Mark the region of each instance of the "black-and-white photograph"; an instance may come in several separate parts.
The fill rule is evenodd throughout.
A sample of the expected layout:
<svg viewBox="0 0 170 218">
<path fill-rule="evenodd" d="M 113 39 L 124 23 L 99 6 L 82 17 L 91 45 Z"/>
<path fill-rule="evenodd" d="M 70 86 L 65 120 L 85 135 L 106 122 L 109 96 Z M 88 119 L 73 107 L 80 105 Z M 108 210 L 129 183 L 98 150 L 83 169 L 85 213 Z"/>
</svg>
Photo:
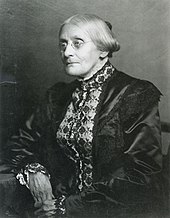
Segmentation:
<svg viewBox="0 0 170 218">
<path fill-rule="evenodd" d="M 0 218 L 149 218 L 168 218 L 170 214 L 170 0 L 0 0 Z"/>
</svg>

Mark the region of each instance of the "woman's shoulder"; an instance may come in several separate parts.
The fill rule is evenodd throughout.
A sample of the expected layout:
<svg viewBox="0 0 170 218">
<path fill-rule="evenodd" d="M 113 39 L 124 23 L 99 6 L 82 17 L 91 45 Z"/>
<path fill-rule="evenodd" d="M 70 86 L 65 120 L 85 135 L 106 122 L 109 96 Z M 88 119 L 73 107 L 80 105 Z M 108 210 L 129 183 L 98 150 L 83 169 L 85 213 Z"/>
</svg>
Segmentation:
<svg viewBox="0 0 170 218">
<path fill-rule="evenodd" d="M 151 82 L 147 80 L 137 78 L 133 77 L 131 84 L 130 84 L 128 89 L 129 89 L 127 93 L 129 97 L 129 98 L 134 96 L 134 97 L 138 98 L 143 99 L 143 101 L 148 102 L 158 102 L 160 99 L 160 97 L 162 94 L 158 88 Z M 142 102 L 142 100 L 140 101 Z"/>
<path fill-rule="evenodd" d="M 115 71 L 115 76 L 111 79 L 110 83 L 113 85 L 114 82 L 115 87 L 119 89 L 123 89 L 123 88 L 127 87 L 127 92 L 126 90 L 127 95 L 137 95 L 135 96 L 142 95 L 148 95 L 149 98 L 152 95 L 157 96 L 158 98 L 162 95 L 159 89 L 151 82 L 147 80 L 137 78 L 129 75 L 121 71 L 118 71 L 116 68 Z"/>
<path fill-rule="evenodd" d="M 66 87 L 69 86 L 69 83 L 63 82 L 58 82 L 56 83 L 47 89 L 47 93 L 49 93 L 61 91 L 65 90 Z"/>
<path fill-rule="evenodd" d="M 129 108 L 132 112 L 133 110 L 140 111 L 145 111 L 147 107 L 148 108 L 152 108 L 155 104 L 156 106 L 160 100 L 160 98 L 162 94 L 158 88 L 151 82 L 146 80 L 138 79 L 134 78 L 136 79 L 130 84 L 123 102 L 127 107 L 125 108 Z"/>
<path fill-rule="evenodd" d="M 75 81 L 73 81 L 68 83 L 64 82 L 58 82 L 56 83 L 47 90 L 46 94 L 45 98 L 46 97 L 50 103 L 55 103 L 53 102 L 57 103 L 58 102 L 62 104 L 63 103 L 68 100 L 68 99 L 71 95 L 76 86 Z"/>
<path fill-rule="evenodd" d="M 108 92 L 109 93 L 110 99 L 116 99 L 113 97 L 119 96 L 119 103 L 121 111 L 123 115 L 124 116 L 128 117 L 127 114 L 139 113 L 151 108 L 155 105 L 157 105 L 159 101 L 162 94 L 161 93 L 157 87 L 151 82 L 146 80 L 136 78 L 129 75 L 123 72 L 116 70 L 115 71 L 115 76 L 113 76 L 110 80 L 108 84 L 106 96 Z"/>
<path fill-rule="evenodd" d="M 136 78 L 128 75 L 122 72 L 117 71 L 118 77 L 118 83 L 122 84 L 120 85 L 121 87 L 123 83 L 123 87 L 121 89 L 126 86 L 126 90 L 123 94 L 121 104 L 121 112 L 123 120 L 125 120 L 129 118 L 133 114 L 139 114 L 151 109 L 152 108 L 157 105 L 159 101 L 162 94 L 161 93 L 157 87 L 151 82 L 146 80 Z M 124 80 L 126 81 L 121 81 Z"/>
</svg>

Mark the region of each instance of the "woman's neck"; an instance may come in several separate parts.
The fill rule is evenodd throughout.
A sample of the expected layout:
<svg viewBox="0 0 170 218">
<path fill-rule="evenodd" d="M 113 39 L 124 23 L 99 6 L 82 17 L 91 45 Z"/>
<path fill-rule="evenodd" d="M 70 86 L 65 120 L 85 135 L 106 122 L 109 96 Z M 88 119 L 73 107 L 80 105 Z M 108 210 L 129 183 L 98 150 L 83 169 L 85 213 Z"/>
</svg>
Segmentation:
<svg viewBox="0 0 170 218">
<path fill-rule="evenodd" d="M 81 78 L 80 79 L 80 80 L 84 80 L 84 81 L 89 79 L 99 71 L 105 64 L 108 60 L 108 57 L 107 57 L 103 59 L 98 62 L 88 75 L 87 77 Z"/>
</svg>

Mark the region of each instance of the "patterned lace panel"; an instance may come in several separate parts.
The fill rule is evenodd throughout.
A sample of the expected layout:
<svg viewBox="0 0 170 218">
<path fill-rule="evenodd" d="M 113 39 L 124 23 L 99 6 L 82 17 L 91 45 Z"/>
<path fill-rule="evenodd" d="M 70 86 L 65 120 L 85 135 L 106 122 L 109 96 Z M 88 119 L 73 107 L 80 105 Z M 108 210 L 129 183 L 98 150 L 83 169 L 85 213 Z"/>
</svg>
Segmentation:
<svg viewBox="0 0 170 218">
<path fill-rule="evenodd" d="M 107 62 L 103 68 L 99 71 L 91 78 L 85 81 L 82 81 L 81 86 L 75 90 L 75 91 L 72 95 L 72 101 L 68 107 L 65 117 L 61 123 L 57 132 L 56 137 L 60 145 L 64 150 L 67 156 L 73 161 L 74 161 L 77 169 L 77 173 L 76 177 L 77 179 L 76 184 L 79 191 L 81 191 L 91 186 L 92 182 L 92 143 L 93 135 L 94 119 L 96 114 L 96 110 L 99 102 L 99 98 L 101 94 L 103 85 L 106 80 L 111 76 L 114 70 L 113 66 L 108 62 Z"/>
</svg>

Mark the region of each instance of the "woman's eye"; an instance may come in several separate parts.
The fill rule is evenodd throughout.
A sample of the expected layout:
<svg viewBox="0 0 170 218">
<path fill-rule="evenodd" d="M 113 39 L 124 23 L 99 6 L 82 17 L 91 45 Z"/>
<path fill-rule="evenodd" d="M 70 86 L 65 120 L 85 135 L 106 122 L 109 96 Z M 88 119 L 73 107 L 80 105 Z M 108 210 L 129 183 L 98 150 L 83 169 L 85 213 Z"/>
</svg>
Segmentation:
<svg viewBox="0 0 170 218">
<path fill-rule="evenodd" d="M 79 48 L 83 45 L 83 41 L 73 41 L 73 44 L 75 48 Z"/>
<path fill-rule="evenodd" d="M 59 47 L 60 45 L 60 49 L 62 49 L 62 50 L 66 48 L 67 47 L 67 43 L 65 42 L 60 42 Z"/>
</svg>

